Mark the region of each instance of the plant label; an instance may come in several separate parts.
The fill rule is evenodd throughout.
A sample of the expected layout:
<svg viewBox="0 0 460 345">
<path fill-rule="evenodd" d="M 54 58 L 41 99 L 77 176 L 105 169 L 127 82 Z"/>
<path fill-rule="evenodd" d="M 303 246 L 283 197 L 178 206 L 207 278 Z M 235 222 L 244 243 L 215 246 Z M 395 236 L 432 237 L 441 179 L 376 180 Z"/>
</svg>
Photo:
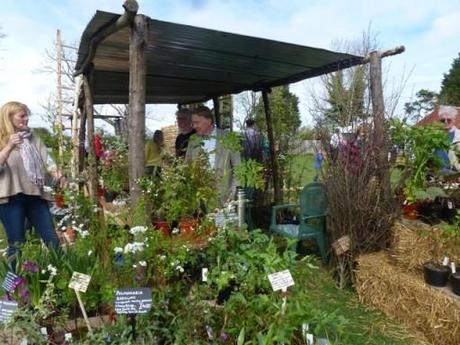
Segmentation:
<svg viewBox="0 0 460 345">
<path fill-rule="evenodd" d="M 27 338 L 23 338 L 19 344 L 20 345 L 28 345 L 28 341 Z"/>
<path fill-rule="evenodd" d="M 208 278 L 208 268 L 202 268 L 202 282 L 207 282 Z"/>
<path fill-rule="evenodd" d="M 456 272 L 456 266 L 454 262 L 451 262 L 451 270 L 452 274 L 455 274 Z"/>
<path fill-rule="evenodd" d="M 65 333 L 64 337 L 65 341 L 66 341 L 70 342 L 72 339 L 72 333 Z"/>
<path fill-rule="evenodd" d="M 16 310 L 18 306 L 18 304 L 16 301 L 12 301 L 0 300 L 0 323 L 3 323 L 8 321 L 12 316 Z"/>
<path fill-rule="evenodd" d="M 309 326 L 307 323 L 303 323 L 302 326 L 302 334 L 306 345 L 314 345 L 314 337 L 312 333 L 309 333 Z"/>
<path fill-rule="evenodd" d="M 452 201 L 448 201 L 447 203 L 448 209 L 453 209 L 453 202 Z"/>
<path fill-rule="evenodd" d="M 340 238 L 333 243 L 332 244 L 332 248 L 333 246 L 335 252 L 337 256 L 339 256 L 346 252 L 350 249 L 350 242 L 351 244 L 350 237 L 347 235 L 345 235 Z"/>
<path fill-rule="evenodd" d="M 330 343 L 328 339 L 324 338 L 318 338 L 317 341 L 317 345 L 330 345 Z"/>
<path fill-rule="evenodd" d="M 117 314 L 144 314 L 148 312 L 151 308 L 152 304 L 152 288 L 127 288 L 125 289 L 120 289 L 116 290 L 115 295 L 114 307 Z"/>
<path fill-rule="evenodd" d="M 284 291 L 289 287 L 294 285 L 294 282 L 291 274 L 289 270 L 286 270 L 282 271 L 271 274 L 268 275 L 268 278 L 271 284 L 273 291 L 283 290 Z"/>
<path fill-rule="evenodd" d="M 2 284 L 2 288 L 7 292 L 13 292 L 16 288 L 18 284 L 19 278 L 17 275 L 12 272 L 8 271 Z"/>
<path fill-rule="evenodd" d="M 88 286 L 91 279 L 91 276 L 77 272 L 73 272 L 70 283 L 69 284 L 69 288 L 73 289 L 77 291 L 86 292 Z"/>
<path fill-rule="evenodd" d="M 45 336 L 48 336 L 48 332 L 46 327 L 41 327 L 40 329 L 40 333 Z"/>
<path fill-rule="evenodd" d="M 449 262 L 449 258 L 446 256 L 445 256 L 442 263 L 443 266 L 448 266 Z"/>
</svg>

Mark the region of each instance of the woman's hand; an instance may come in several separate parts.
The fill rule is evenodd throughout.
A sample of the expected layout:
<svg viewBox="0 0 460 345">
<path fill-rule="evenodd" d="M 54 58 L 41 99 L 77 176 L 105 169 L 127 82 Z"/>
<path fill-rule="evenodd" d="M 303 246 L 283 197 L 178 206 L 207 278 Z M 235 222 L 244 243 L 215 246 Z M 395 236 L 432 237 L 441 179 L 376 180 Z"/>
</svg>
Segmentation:
<svg viewBox="0 0 460 345">
<path fill-rule="evenodd" d="M 17 132 L 17 133 L 12 134 L 9 139 L 7 147 L 8 145 L 10 148 L 14 148 L 16 145 L 24 143 L 23 142 L 23 137 L 21 132 Z"/>
</svg>

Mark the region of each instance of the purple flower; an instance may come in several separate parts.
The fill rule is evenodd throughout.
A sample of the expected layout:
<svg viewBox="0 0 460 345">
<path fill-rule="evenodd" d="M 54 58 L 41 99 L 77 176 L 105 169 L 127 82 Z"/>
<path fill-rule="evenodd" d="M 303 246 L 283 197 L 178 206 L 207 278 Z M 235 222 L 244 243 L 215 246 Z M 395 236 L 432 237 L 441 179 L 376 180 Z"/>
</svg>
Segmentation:
<svg viewBox="0 0 460 345">
<path fill-rule="evenodd" d="M 226 333 L 222 331 L 221 332 L 219 337 L 219 341 L 222 342 L 226 342 L 230 340 L 230 336 Z"/>
<path fill-rule="evenodd" d="M 23 304 L 28 304 L 30 295 L 29 289 L 28 291 L 27 287 L 22 287 L 20 291 L 20 295 L 21 301 Z"/>
<path fill-rule="evenodd" d="M 39 266 L 34 263 L 30 261 L 26 261 L 23 263 L 23 267 L 24 271 L 32 273 L 36 273 L 39 272 Z"/>
<path fill-rule="evenodd" d="M 15 289 L 21 286 L 26 284 L 26 280 L 22 277 L 17 276 L 19 277 L 15 278 L 14 282 L 13 283 L 13 288 Z"/>
</svg>

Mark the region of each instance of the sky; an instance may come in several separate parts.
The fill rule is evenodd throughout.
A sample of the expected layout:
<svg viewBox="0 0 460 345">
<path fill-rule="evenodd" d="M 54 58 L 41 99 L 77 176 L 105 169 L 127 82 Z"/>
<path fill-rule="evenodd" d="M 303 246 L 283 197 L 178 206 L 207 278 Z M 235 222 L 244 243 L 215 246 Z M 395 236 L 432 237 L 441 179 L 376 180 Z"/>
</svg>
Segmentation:
<svg viewBox="0 0 460 345">
<path fill-rule="evenodd" d="M 401 111 L 403 103 L 413 100 L 415 93 L 422 88 L 439 92 L 444 72 L 448 72 L 454 59 L 460 51 L 460 0 L 388 0 L 384 1 L 366 0 L 287 0 L 138 0 L 139 12 L 155 19 L 185 24 L 333 50 L 334 42 L 358 40 L 369 27 L 377 39 L 379 51 L 405 45 L 406 51 L 402 54 L 384 59 L 385 92 L 390 93 L 404 85 L 397 111 Z M 61 30 L 62 38 L 66 44 L 77 45 L 84 29 L 97 10 L 123 14 L 122 0 L 0 0 L 0 32 L 7 36 L 0 40 L 0 104 L 14 99 L 28 104 L 33 113 L 31 120 L 32 127 L 43 126 L 43 107 L 56 91 L 56 74 L 39 72 L 46 60 L 46 52 L 53 49 L 57 29 Z M 299 106 L 303 125 L 312 124 L 309 108 L 311 92 L 318 89 L 321 82 L 318 77 L 292 85 L 291 90 L 301 98 Z M 149 110 L 150 116 L 147 126 L 152 130 L 174 123 L 175 106 L 155 106 Z"/>
</svg>

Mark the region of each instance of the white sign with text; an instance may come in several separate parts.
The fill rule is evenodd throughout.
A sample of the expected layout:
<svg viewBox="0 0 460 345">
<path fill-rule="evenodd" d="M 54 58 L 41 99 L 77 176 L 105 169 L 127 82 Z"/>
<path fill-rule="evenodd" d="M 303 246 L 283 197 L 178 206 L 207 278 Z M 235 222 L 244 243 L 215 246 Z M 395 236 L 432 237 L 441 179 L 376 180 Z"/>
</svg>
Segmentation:
<svg viewBox="0 0 460 345">
<path fill-rule="evenodd" d="M 279 290 L 286 291 L 288 287 L 289 287 L 294 285 L 294 281 L 291 274 L 289 270 L 285 270 L 283 271 L 277 272 L 268 275 L 268 278 L 271 284 L 273 291 L 277 291 Z"/>
</svg>

